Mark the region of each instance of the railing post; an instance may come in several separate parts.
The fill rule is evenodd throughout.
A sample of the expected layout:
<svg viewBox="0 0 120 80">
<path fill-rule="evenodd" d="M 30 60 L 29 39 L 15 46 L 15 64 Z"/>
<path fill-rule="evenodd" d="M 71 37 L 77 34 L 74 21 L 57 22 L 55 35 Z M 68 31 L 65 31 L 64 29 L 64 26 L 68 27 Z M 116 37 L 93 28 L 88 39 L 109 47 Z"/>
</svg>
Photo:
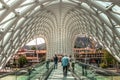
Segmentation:
<svg viewBox="0 0 120 80">
<path fill-rule="evenodd" d="M 50 60 L 48 59 L 46 62 L 46 68 L 49 69 Z"/>
<path fill-rule="evenodd" d="M 16 79 L 14 80 L 17 80 L 17 69 L 15 69 L 15 73 Z"/>
<path fill-rule="evenodd" d="M 82 65 L 82 74 L 84 77 L 84 65 Z"/>
</svg>

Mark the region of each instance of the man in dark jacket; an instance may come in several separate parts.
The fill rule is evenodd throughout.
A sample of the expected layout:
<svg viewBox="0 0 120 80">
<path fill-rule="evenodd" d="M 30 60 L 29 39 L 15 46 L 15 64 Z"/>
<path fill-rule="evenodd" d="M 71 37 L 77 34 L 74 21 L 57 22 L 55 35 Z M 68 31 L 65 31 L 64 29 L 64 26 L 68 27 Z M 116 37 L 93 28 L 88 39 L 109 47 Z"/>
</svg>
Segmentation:
<svg viewBox="0 0 120 80">
<path fill-rule="evenodd" d="M 58 63 L 58 58 L 56 54 L 55 53 L 54 60 L 54 69 L 57 69 Z"/>
</svg>

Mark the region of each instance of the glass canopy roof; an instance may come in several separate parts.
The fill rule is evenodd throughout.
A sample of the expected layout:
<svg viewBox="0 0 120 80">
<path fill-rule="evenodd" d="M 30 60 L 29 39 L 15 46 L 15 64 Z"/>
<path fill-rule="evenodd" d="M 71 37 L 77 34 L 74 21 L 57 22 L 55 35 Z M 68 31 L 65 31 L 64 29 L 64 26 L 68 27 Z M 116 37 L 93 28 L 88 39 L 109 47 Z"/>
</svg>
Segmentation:
<svg viewBox="0 0 120 80">
<path fill-rule="evenodd" d="M 77 6 L 79 6 L 75 8 L 81 8 L 81 11 L 76 9 L 76 10 L 71 8 L 71 12 L 69 9 L 68 14 L 69 12 L 68 16 L 65 17 L 69 17 L 73 15 L 74 14 L 79 14 L 77 15 L 84 14 L 85 12 L 86 15 L 74 17 L 71 17 L 75 27 L 76 26 L 82 25 L 82 28 L 77 27 L 79 31 L 83 31 L 81 29 L 85 27 L 86 30 L 88 33 L 87 29 L 92 30 L 91 32 L 89 31 L 91 35 L 98 37 L 98 41 L 101 40 L 100 42 L 104 44 L 104 42 L 106 46 L 111 52 L 111 54 L 116 55 L 115 58 L 120 61 L 120 4 L 119 6 L 120 2 L 119 0 L 0 0 L 0 53 L 0 66 L 4 66 L 5 64 L 9 59 L 19 48 L 32 39 L 38 31 L 39 34 L 48 35 L 47 30 L 51 30 L 52 28 L 50 29 L 46 27 L 46 28 L 43 26 L 47 25 L 51 26 L 52 25 L 57 24 L 55 19 L 50 17 L 51 16 L 53 16 L 54 18 L 53 12 L 55 15 L 54 10 L 53 10 L 45 12 L 46 8 L 55 4 L 61 4 L 68 3 L 68 4 Z M 84 21 L 80 21 L 74 22 L 77 19 L 77 18 L 82 20 Z M 43 25 L 41 27 L 35 28 L 39 25 Z M 59 8 L 60 10 L 58 11 L 62 11 L 62 9 L 63 8 Z M 100 35 L 97 36 L 95 35 L 96 33 Z M 88 26 L 89 24 L 89 28 L 86 28 Z M 71 30 L 71 34 L 73 34 L 72 32 Z M 48 18 L 44 17 L 47 16 Z M 109 46 L 114 45 L 111 47 Z M 67 24 L 67 23 L 68 22 L 64 23 Z"/>
</svg>

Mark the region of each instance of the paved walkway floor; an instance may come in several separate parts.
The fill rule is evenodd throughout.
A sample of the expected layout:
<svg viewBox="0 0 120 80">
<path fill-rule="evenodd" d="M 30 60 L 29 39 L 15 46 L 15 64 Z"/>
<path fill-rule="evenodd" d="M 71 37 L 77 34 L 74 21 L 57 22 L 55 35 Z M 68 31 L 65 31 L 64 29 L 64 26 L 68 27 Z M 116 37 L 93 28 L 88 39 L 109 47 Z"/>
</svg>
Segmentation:
<svg viewBox="0 0 120 80">
<path fill-rule="evenodd" d="M 71 72 L 69 70 L 67 76 L 65 78 L 63 75 L 63 70 L 60 62 L 58 65 L 58 68 L 53 70 L 48 79 L 46 80 L 75 80 L 75 78 L 73 77 Z"/>
</svg>

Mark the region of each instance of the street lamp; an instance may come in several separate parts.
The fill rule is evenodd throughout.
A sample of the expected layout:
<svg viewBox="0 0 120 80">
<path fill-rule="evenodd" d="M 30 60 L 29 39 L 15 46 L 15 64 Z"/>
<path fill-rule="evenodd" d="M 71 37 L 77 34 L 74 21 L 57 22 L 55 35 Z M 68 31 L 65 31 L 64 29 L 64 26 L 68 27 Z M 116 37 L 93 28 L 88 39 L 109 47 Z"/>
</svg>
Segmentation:
<svg viewBox="0 0 120 80">
<path fill-rule="evenodd" d="M 37 45 L 38 47 L 37 42 L 37 37 L 36 39 L 36 50 L 37 58 L 37 62 L 39 62 L 39 60 L 37 50 L 38 50 Z"/>
<path fill-rule="evenodd" d="M 15 77 L 16 75 L 15 79 L 16 78 L 15 80 L 17 80 L 17 67 L 15 70 Z"/>
<path fill-rule="evenodd" d="M 88 44 L 88 36 L 87 38 L 85 33 L 85 43 L 86 41 L 85 50 L 85 65 L 83 65 L 83 70 L 82 68 L 83 72 L 83 75 L 87 76 L 87 68 L 86 70 L 87 66 L 86 63 L 87 65 L 87 56 Z"/>
<path fill-rule="evenodd" d="M 85 48 L 85 65 L 87 62 L 87 51 L 86 53 L 87 48 Z"/>
<path fill-rule="evenodd" d="M 89 47 L 88 46 L 88 39 L 90 38 L 86 37 L 86 33 L 85 35 L 86 44 L 85 47 L 85 62 L 87 65 L 87 54 L 88 56 L 87 51 Z"/>
</svg>

